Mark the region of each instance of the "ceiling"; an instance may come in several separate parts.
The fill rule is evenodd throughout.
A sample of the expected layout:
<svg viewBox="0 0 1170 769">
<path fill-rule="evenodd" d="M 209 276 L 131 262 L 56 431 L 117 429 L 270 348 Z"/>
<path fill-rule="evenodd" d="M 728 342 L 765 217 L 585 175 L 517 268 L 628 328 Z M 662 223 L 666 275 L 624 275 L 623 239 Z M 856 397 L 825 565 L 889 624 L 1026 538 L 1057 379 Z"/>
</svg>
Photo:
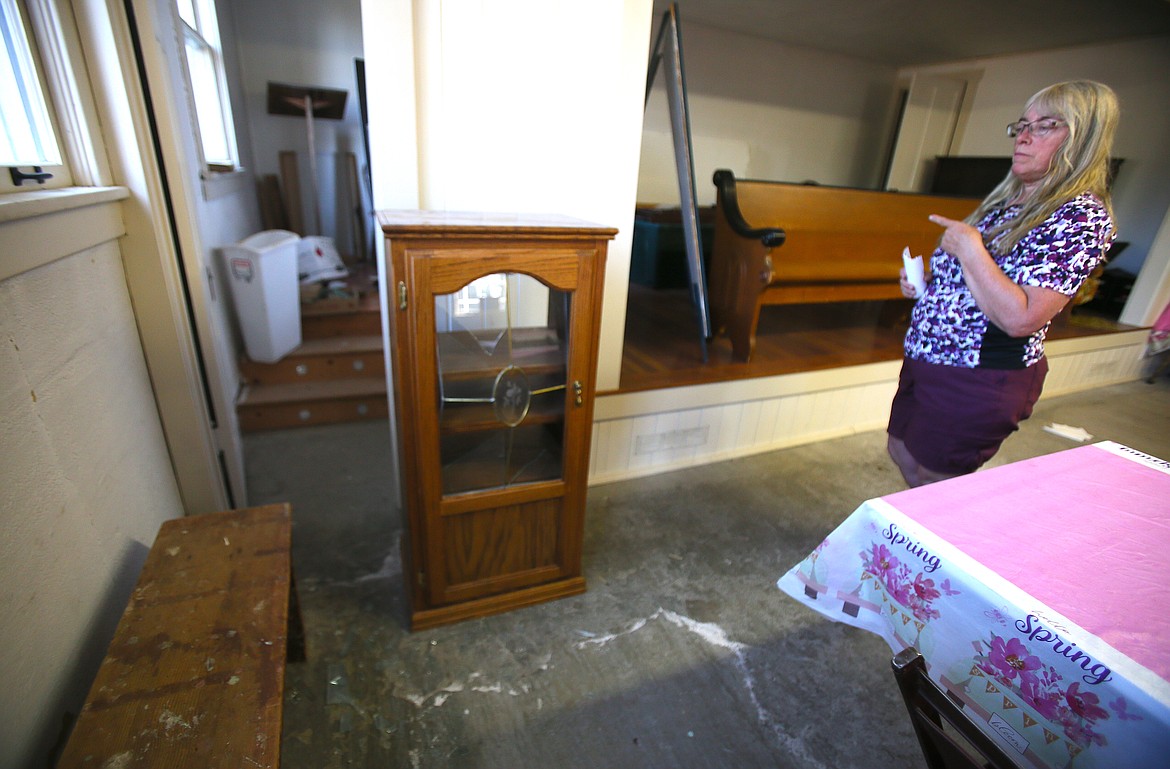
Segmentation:
<svg viewBox="0 0 1170 769">
<path fill-rule="evenodd" d="M 1170 0 L 693 0 L 677 0 L 684 45 L 688 20 L 715 28 L 898 67 L 917 66 L 1143 37 L 1170 34 Z M 656 31 L 670 0 L 654 0 Z"/>
</svg>

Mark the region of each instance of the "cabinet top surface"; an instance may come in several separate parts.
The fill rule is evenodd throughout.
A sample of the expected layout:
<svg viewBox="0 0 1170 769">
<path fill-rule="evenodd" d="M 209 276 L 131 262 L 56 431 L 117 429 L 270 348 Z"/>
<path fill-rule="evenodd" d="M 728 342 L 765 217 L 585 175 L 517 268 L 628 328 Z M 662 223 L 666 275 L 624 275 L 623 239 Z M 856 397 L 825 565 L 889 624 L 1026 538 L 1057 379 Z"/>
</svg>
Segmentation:
<svg viewBox="0 0 1170 769">
<path fill-rule="evenodd" d="M 468 235 L 495 235 L 503 233 L 522 233 L 538 235 L 563 236 L 567 235 L 612 238 L 617 232 L 616 228 L 607 227 L 583 220 L 554 214 L 526 214 L 407 210 L 384 210 L 378 212 L 378 223 L 386 235 L 433 234 Z"/>
</svg>

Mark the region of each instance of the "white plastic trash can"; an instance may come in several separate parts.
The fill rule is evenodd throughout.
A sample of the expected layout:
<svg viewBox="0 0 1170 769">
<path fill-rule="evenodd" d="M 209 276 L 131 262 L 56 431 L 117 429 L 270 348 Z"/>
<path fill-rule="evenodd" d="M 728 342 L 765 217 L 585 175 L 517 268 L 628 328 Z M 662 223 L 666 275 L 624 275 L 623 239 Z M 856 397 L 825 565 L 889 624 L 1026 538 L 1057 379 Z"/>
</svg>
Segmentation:
<svg viewBox="0 0 1170 769">
<path fill-rule="evenodd" d="M 223 252 L 228 272 L 232 297 L 243 336 L 248 357 L 253 361 L 271 363 L 278 361 L 301 344 L 300 300 L 298 274 L 298 234 L 283 230 L 271 230 L 254 234 L 236 244 L 224 247 Z"/>
</svg>

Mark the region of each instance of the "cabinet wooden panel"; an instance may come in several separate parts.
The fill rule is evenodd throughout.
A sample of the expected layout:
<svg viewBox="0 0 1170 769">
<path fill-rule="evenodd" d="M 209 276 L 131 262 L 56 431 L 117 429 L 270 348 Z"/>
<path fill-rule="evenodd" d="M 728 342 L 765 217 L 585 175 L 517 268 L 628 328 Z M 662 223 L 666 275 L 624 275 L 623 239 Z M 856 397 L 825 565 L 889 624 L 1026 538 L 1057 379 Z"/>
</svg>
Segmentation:
<svg viewBox="0 0 1170 769">
<path fill-rule="evenodd" d="M 410 587 L 412 629 L 417 629 L 506 610 L 584 591 L 581 555 L 600 314 L 606 250 L 616 230 L 566 218 L 385 210 L 378 217 L 385 237 L 396 410 L 405 510 L 404 565 Z"/>
</svg>

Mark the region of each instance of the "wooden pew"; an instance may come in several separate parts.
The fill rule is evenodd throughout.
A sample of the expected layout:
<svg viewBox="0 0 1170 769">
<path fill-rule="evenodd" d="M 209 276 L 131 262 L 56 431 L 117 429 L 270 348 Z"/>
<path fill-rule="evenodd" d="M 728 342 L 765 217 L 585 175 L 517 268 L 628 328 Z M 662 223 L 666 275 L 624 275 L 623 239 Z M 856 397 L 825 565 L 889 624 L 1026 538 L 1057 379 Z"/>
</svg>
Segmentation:
<svg viewBox="0 0 1170 769">
<path fill-rule="evenodd" d="M 943 230 L 926 218 L 932 213 L 962 220 L 976 208 L 980 200 L 974 199 L 736 179 L 730 171 L 718 170 L 713 177 L 717 190 L 715 232 L 709 272 L 709 297 L 713 331 L 729 335 L 736 359 L 747 362 L 753 351 L 760 310 L 764 305 L 870 300 L 900 299 L 899 276 L 903 247 L 928 260 Z"/>
<path fill-rule="evenodd" d="M 281 504 L 174 519 L 163 523 L 57 767 L 63 769 L 182 767 L 247 769 L 279 767 L 285 666 L 290 628 L 290 594 L 294 601 L 292 632 L 300 630 L 291 577 L 291 525 L 289 505 Z"/>
</svg>

